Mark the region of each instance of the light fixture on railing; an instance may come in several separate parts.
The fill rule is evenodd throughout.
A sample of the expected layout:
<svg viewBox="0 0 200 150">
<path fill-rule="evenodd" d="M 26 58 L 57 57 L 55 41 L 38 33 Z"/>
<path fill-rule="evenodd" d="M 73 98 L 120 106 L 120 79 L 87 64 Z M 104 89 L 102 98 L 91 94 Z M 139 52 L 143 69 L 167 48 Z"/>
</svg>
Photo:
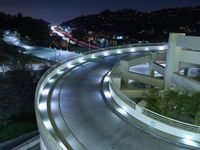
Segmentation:
<svg viewBox="0 0 200 150">
<path fill-rule="evenodd" d="M 104 52 L 104 56 L 108 56 L 110 54 L 108 52 Z"/>
<path fill-rule="evenodd" d="M 67 68 L 72 68 L 76 65 L 70 64 L 72 63 L 67 63 Z"/>
<path fill-rule="evenodd" d="M 97 57 L 93 54 L 92 56 L 91 54 L 91 58 L 94 59 Z"/>
<path fill-rule="evenodd" d="M 64 71 L 60 70 L 56 73 L 59 75 L 64 73 Z"/>
<path fill-rule="evenodd" d="M 107 98 L 111 98 L 112 97 L 110 92 L 108 91 L 104 91 L 104 93 Z"/>
<path fill-rule="evenodd" d="M 47 104 L 44 102 L 40 102 L 38 106 L 39 110 L 42 111 L 46 110 L 47 108 Z"/>
<path fill-rule="evenodd" d="M 127 116 L 128 113 L 123 109 L 120 107 L 119 107 L 116 109 L 121 115 L 126 116 Z"/>
<path fill-rule="evenodd" d="M 117 50 L 117 54 L 121 54 L 122 53 L 121 50 Z"/>
<path fill-rule="evenodd" d="M 144 51 L 145 49 L 145 51 L 149 51 L 149 47 L 145 47 Z"/>
<path fill-rule="evenodd" d="M 130 48 L 130 52 L 135 52 L 137 50 L 134 48 Z"/>
<path fill-rule="evenodd" d="M 81 63 L 85 62 L 83 58 L 79 58 L 78 62 L 79 60 L 79 63 Z"/>
<path fill-rule="evenodd" d="M 49 84 L 50 83 L 52 83 L 56 80 L 54 79 L 48 79 Z"/>
<path fill-rule="evenodd" d="M 107 75 L 104 79 L 105 82 L 108 82 L 110 79 L 109 75 L 108 77 Z"/>
<path fill-rule="evenodd" d="M 163 46 L 159 46 L 158 50 L 164 50 L 166 48 Z"/>
</svg>

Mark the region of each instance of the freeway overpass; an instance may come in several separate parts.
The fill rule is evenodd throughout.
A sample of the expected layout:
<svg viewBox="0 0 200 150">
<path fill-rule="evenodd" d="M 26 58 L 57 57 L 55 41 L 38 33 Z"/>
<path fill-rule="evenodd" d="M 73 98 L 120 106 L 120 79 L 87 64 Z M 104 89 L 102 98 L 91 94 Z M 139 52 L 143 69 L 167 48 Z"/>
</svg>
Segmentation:
<svg viewBox="0 0 200 150">
<path fill-rule="evenodd" d="M 160 150 L 184 150 L 184 147 L 178 146 L 176 142 L 169 142 L 146 132 L 135 124 L 132 124 L 109 106 L 102 94 L 102 80 L 106 73 L 110 71 L 114 65 L 118 63 L 122 59 L 129 56 L 135 56 L 138 54 L 144 54 L 150 51 L 166 50 L 166 45 L 160 44 L 152 45 L 131 45 L 124 47 L 119 47 L 115 49 L 99 51 L 56 65 L 44 74 L 39 83 L 37 88 L 35 106 L 38 126 L 41 137 L 41 148 L 50 150 L 57 149 L 89 149 L 93 150 L 112 149 L 119 150 L 123 149 Z"/>
</svg>

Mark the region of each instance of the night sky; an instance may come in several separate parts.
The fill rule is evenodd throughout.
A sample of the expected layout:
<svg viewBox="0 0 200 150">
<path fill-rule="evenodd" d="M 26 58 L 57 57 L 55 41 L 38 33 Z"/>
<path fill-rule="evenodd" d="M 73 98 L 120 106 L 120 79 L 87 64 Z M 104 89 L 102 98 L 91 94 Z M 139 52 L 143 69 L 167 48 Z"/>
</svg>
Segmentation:
<svg viewBox="0 0 200 150">
<path fill-rule="evenodd" d="M 19 12 L 26 16 L 31 16 L 35 18 L 38 18 L 43 19 L 53 24 L 58 24 L 62 22 L 73 18 L 82 15 L 97 13 L 106 9 L 115 10 L 126 8 L 137 9 L 135 10 L 146 11 L 157 10 L 162 8 L 169 7 L 195 6 L 200 5 L 200 0 L 2 0 L 0 3 L 0 11 L 7 13 L 13 14 L 17 14 Z"/>
</svg>

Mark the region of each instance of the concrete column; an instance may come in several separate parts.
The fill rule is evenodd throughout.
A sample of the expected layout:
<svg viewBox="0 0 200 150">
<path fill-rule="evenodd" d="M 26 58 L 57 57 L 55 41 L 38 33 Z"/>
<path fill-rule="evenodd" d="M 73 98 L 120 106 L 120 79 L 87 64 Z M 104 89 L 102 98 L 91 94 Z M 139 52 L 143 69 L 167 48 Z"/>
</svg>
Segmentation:
<svg viewBox="0 0 200 150">
<path fill-rule="evenodd" d="M 151 53 L 150 55 L 149 68 L 149 76 L 155 77 L 154 76 L 154 70 L 152 68 L 152 64 L 156 59 L 156 53 Z"/>
<path fill-rule="evenodd" d="M 152 69 L 150 69 L 150 76 L 153 77 L 154 77 L 154 72 L 156 72 Z"/>
<path fill-rule="evenodd" d="M 179 70 L 179 56 L 181 52 L 181 47 L 178 47 L 177 44 L 177 38 L 180 36 L 182 36 L 186 34 L 176 33 L 170 33 L 169 38 L 169 48 L 167 52 L 166 65 L 166 67 L 164 77 L 164 83 L 165 88 L 169 88 L 171 85 L 171 79 L 174 72 L 178 72 Z"/>
<path fill-rule="evenodd" d="M 124 86 L 128 86 L 128 77 L 127 72 L 128 74 L 129 68 L 128 63 L 124 61 L 120 61 L 120 63 L 119 68 L 118 68 L 120 72 L 122 75 L 122 82 Z"/>
</svg>

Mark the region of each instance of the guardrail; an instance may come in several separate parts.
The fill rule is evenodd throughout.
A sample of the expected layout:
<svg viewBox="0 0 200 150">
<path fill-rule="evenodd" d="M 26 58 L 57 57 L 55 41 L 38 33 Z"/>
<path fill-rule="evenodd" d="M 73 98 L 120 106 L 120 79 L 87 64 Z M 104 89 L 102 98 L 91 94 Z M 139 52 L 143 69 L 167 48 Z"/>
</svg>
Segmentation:
<svg viewBox="0 0 200 150">
<path fill-rule="evenodd" d="M 159 46 L 166 45 L 168 44 L 164 42 L 162 43 L 140 43 L 125 45 L 113 46 L 111 47 L 101 48 L 89 51 L 84 53 L 85 54 L 90 53 L 94 53 L 100 51 L 104 51 L 111 50 L 120 49 L 127 48 L 136 47 L 151 46 Z"/>
<path fill-rule="evenodd" d="M 124 94 L 121 92 L 119 88 L 117 88 L 117 87 L 112 79 L 112 76 L 110 79 L 110 85 L 113 90 L 117 96 L 119 96 L 122 101 L 123 101 L 130 106 L 135 109 L 136 105 L 136 103 L 130 99 Z"/>
<path fill-rule="evenodd" d="M 143 108 L 143 112 L 142 113 L 158 121 L 162 122 L 166 124 L 174 127 L 183 129 L 189 131 L 196 133 L 200 133 L 200 126 L 194 125 L 187 123 L 176 120 L 165 116 L 161 115 L 146 108 Z"/>
<path fill-rule="evenodd" d="M 29 140 L 23 143 L 12 149 L 13 150 L 27 150 L 40 143 L 40 138 L 39 137 L 41 136 L 38 135 Z"/>
<path fill-rule="evenodd" d="M 161 115 L 146 108 L 141 108 L 142 110 L 142 114 L 143 114 L 151 118 L 173 127 L 179 128 L 184 130 L 189 131 L 196 133 L 200 133 L 200 126 L 195 125 L 179 121 L 165 116 Z M 117 87 L 112 79 L 112 74 L 110 80 L 110 85 L 112 89 L 119 98 L 128 105 L 134 109 L 136 109 L 136 103 L 135 103 L 120 91 L 121 90 Z M 145 76 L 143 75 L 142 75 L 140 76 Z"/>
</svg>

